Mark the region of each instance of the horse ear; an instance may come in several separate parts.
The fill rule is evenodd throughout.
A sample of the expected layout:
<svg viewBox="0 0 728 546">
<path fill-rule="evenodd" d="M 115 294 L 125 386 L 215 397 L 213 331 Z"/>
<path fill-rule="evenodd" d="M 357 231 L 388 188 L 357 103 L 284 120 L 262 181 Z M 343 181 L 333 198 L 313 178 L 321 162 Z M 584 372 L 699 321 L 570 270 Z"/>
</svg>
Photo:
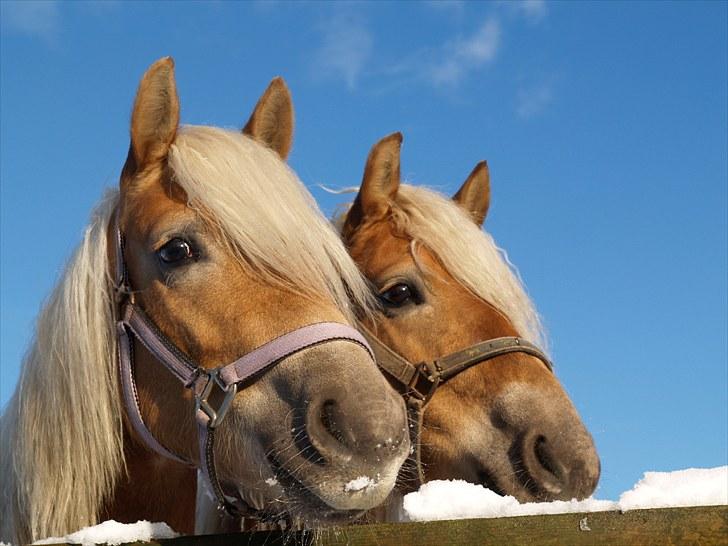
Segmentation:
<svg viewBox="0 0 728 546">
<path fill-rule="evenodd" d="M 285 161 L 291 149 L 294 125 L 294 112 L 290 92 L 284 80 L 280 77 L 275 77 L 259 100 L 250 118 L 244 128 L 243 133 L 255 139 L 273 149 Z"/>
<path fill-rule="evenodd" d="M 348 214 L 344 229 L 345 235 L 353 230 L 366 219 L 376 219 L 385 215 L 397 193 L 400 183 L 400 151 L 403 136 L 399 131 L 384 137 L 373 146 L 368 156 L 361 186 L 354 202 Z"/>
<path fill-rule="evenodd" d="M 134 104 L 131 121 L 131 141 L 130 152 L 125 170 L 138 171 L 155 162 L 159 162 L 165 158 L 175 137 L 179 122 L 179 102 L 174 75 L 174 60 L 170 57 L 165 57 L 155 62 L 147 71 L 140 82 Z M 133 165 L 128 164 L 133 160 Z"/>
<path fill-rule="evenodd" d="M 486 160 L 478 163 L 462 186 L 453 197 L 454 201 L 469 214 L 477 225 L 482 225 L 485 219 L 489 206 L 490 194 L 489 170 Z"/>
</svg>

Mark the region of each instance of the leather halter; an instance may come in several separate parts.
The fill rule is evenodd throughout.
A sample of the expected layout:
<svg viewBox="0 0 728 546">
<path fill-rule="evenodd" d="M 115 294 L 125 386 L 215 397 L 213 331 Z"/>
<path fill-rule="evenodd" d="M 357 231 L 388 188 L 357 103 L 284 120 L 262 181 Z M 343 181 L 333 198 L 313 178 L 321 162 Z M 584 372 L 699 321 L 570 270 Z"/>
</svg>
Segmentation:
<svg viewBox="0 0 728 546">
<path fill-rule="evenodd" d="M 406 402 L 409 419 L 410 438 L 413 451 L 405 464 L 409 471 L 399 473 L 404 477 L 403 481 L 410 481 L 409 476 L 413 469 L 418 483 L 408 485 L 418 486 L 426 482 L 421 459 L 421 449 L 420 438 L 423 425 L 424 409 L 441 384 L 469 368 L 502 355 L 519 352 L 528 354 L 537 358 L 553 373 L 553 366 L 546 354 L 535 345 L 519 337 L 500 337 L 478 343 L 467 348 L 433 360 L 414 364 L 403 357 L 382 342 L 369 330 L 359 324 L 359 329 L 364 335 L 373 349 L 378 366 L 395 380 Z"/>
<path fill-rule="evenodd" d="M 219 508 L 234 516 L 250 515 L 252 509 L 240 499 L 225 494 L 216 472 L 214 448 L 215 431 L 226 415 L 239 388 L 297 352 L 321 343 L 343 340 L 362 345 L 374 359 L 374 353 L 364 337 L 355 329 L 345 324 L 324 322 L 307 325 L 277 337 L 229 364 L 212 369 L 207 369 L 196 363 L 161 332 L 155 324 L 135 302 L 124 258 L 124 236 L 119 227 L 117 208 L 115 219 L 116 257 L 115 286 L 118 311 L 116 326 L 118 343 L 118 361 L 124 399 L 128 417 L 139 438 L 151 449 L 162 456 L 186 465 L 199 468 L 207 479 L 216 497 Z M 192 391 L 195 402 L 195 419 L 197 423 L 200 460 L 197 464 L 173 452 L 156 439 L 143 420 L 134 374 L 134 339 L 138 340 L 179 382 Z M 223 400 L 217 408 L 213 406 L 209 397 L 215 388 L 223 393 Z"/>
</svg>

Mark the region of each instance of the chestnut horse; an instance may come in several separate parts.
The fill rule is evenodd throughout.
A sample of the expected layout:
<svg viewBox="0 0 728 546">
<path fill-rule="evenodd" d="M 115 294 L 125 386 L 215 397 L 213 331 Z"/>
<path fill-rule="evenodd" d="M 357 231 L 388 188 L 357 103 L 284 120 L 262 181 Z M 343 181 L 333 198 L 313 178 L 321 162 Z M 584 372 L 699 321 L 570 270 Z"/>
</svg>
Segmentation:
<svg viewBox="0 0 728 546">
<path fill-rule="evenodd" d="M 193 531 L 197 468 L 202 468 L 222 504 L 268 514 L 286 512 L 315 520 L 351 516 L 382 502 L 393 488 L 398 469 L 410 450 L 403 402 L 377 369 L 367 344 L 350 325 L 353 319 L 352 302 L 366 313 L 370 303 L 368 288 L 337 236 L 293 172 L 280 160 L 288 151 L 277 141 L 278 128 L 268 124 L 269 110 L 278 111 L 286 87 L 276 80 L 260 101 L 243 134 L 209 127 L 179 127 L 179 108 L 172 59 L 165 58 L 152 65 L 140 83 L 131 118 L 131 144 L 118 189 L 109 192 L 92 215 L 82 241 L 40 315 L 17 389 L 0 422 L 0 540 L 20 544 L 51 535 L 60 536 L 108 518 L 130 523 L 139 519 L 165 521 L 181 533 Z M 364 488 L 348 486 L 360 476 L 373 477 Z"/>
<path fill-rule="evenodd" d="M 425 384 L 421 425 L 417 474 L 402 476 L 414 480 L 459 479 L 482 485 L 498 493 L 512 495 L 524 502 L 588 497 L 595 489 L 601 470 L 594 443 L 541 349 L 545 341 L 540 319 L 521 282 L 489 234 L 481 230 L 490 202 L 489 174 L 486 162 L 479 162 L 452 200 L 425 189 L 400 183 L 401 134 L 395 132 L 374 145 L 368 157 L 362 183 L 353 205 L 340 220 L 342 237 L 356 263 L 377 293 L 381 310 L 365 324 L 377 336 L 370 340 L 379 349 L 378 360 L 392 359 L 394 366 L 383 366 L 389 370 L 422 362 L 425 379 L 433 378 L 436 384 Z M 412 391 L 402 385 L 402 393 L 412 397 Z"/>
</svg>

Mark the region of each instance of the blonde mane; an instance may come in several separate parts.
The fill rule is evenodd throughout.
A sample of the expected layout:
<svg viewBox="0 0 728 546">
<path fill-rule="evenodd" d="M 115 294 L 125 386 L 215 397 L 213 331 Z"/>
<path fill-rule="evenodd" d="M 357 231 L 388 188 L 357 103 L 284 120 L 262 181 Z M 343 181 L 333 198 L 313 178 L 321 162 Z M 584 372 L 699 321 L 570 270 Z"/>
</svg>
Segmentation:
<svg viewBox="0 0 728 546">
<path fill-rule="evenodd" d="M 0 421 L 0 541 L 22 544 L 96 523 L 97 512 L 108 497 L 124 468 L 122 415 L 114 362 L 115 344 L 107 253 L 107 227 L 118 198 L 117 192 L 110 190 L 94 211 L 82 240 L 37 320 L 35 337 L 24 360 L 19 384 Z"/>
<path fill-rule="evenodd" d="M 483 230 L 451 199 L 432 190 L 405 184 L 400 184 L 396 198 L 391 204 L 392 212 L 391 219 L 395 229 L 412 239 L 413 258 L 417 261 L 416 248 L 420 244 L 434 254 L 453 277 L 477 297 L 493 305 L 507 316 L 520 336 L 540 346 L 543 350 L 548 351 L 548 341 L 539 316 L 515 268 L 509 261 L 505 252 L 497 246 L 492 236 Z M 344 214 L 334 221 L 340 228 L 343 224 Z"/>
<path fill-rule="evenodd" d="M 189 204 L 221 229 L 243 261 L 272 283 L 283 283 L 288 288 L 320 300 L 328 296 L 353 321 L 352 302 L 359 312 L 368 313 L 374 306 L 369 288 L 338 237 L 297 175 L 271 150 L 239 132 L 210 127 L 190 126 L 181 128 L 171 149 L 169 160 L 176 182 L 187 192 Z"/>
<path fill-rule="evenodd" d="M 125 469 L 123 442 L 123 417 L 116 371 L 112 283 L 108 273 L 107 230 L 119 198 L 117 190 L 109 190 L 93 213 L 83 238 L 37 320 L 35 336 L 25 358 L 19 384 L 0 421 L 0 541 L 25 544 L 48 536 L 60 536 L 97 522 L 98 513 L 111 496 Z M 315 299 L 332 299 L 347 316 L 353 319 L 352 301 L 357 311 L 370 312 L 373 304 L 368 287 L 337 235 L 298 178 L 273 152 L 240 133 L 207 127 L 183 127 L 171 148 L 168 161 L 176 182 L 187 192 L 189 204 L 217 226 L 242 259 L 270 282 L 282 283 Z"/>
</svg>

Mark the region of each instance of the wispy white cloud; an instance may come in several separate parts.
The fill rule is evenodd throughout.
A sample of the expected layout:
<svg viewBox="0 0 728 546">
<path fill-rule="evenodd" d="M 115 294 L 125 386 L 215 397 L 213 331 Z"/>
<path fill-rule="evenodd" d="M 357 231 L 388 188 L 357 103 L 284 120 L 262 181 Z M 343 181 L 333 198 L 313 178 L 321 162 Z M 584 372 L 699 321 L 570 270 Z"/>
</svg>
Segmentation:
<svg viewBox="0 0 728 546">
<path fill-rule="evenodd" d="M 501 26 L 497 19 L 489 18 L 470 36 L 458 39 L 443 47 L 442 60 L 436 62 L 427 69 L 427 74 L 432 83 L 439 85 L 458 85 L 468 72 L 474 70 L 495 59 L 500 44 Z"/>
<path fill-rule="evenodd" d="M 480 63 L 492 60 L 495 56 L 499 44 L 500 34 L 500 26 L 497 20 L 491 18 L 484 23 L 472 36 L 464 40 L 458 42 L 456 48 L 456 54 L 465 61 L 470 62 Z"/>
<path fill-rule="evenodd" d="M 465 81 L 495 62 L 501 50 L 502 38 L 519 19 L 534 23 L 544 18 L 548 8 L 544 0 L 501 1 L 488 8 L 489 14 L 481 15 L 477 26 L 472 26 L 473 17 L 466 17 L 469 4 L 459 1 L 430 1 L 425 4 L 429 8 L 459 15 L 451 23 L 456 29 L 439 42 L 422 43 L 420 47 L 410 48 L 404 56 L 398 57 L 390 51 L 387 56 L 373 60 L 375 49 L 375 33 L 361 13 L 362 9 L 349 7 L 336 9 L 319 28 L 321 40 L 312 57 L 312 68 L 316 77 L 342 81 L 352 90 L 363 80 L 378 78 L 378 89 L 387 88 L 391 89 L 417 83 L 440 89 L 456 89 Z M 544 108 L 552 100 L 552 86 L 544 85 L 537 88 L 523 88 L 517 92 L 517 109 L 519 117 L 528 118 Z M 464 26 L 470 26 L 470 31 L 463 31 Z"/>
<path fill-rule="evenodd" d="M 373 40 L 372 35 L 362 19 L 351 13 L 339 13 L 323 27 L 322 43 L 314 55 L 314 69 L 321 72 L 323 76 L 336 79 L 342 79 L 350 89 L 354 89 L 373 50 Z"/>
<path fill-rule="evenodd" d="M 529 87 L 523 87 L 518 90 L 516 98 L 516 113 L 520 119 L 529 119 L 541 113 L 554 100 L 553 81 L 544 81 Z"/>
<path fill-rule="evenodd" d="M 37 0 L 35 1 L 4 1 L 0 2 L 3 26 L 9 30 L 49 40 L 54 38 L 60 24 L 60 13 L 58 1 L 52 0 Z"/>
</svg>

